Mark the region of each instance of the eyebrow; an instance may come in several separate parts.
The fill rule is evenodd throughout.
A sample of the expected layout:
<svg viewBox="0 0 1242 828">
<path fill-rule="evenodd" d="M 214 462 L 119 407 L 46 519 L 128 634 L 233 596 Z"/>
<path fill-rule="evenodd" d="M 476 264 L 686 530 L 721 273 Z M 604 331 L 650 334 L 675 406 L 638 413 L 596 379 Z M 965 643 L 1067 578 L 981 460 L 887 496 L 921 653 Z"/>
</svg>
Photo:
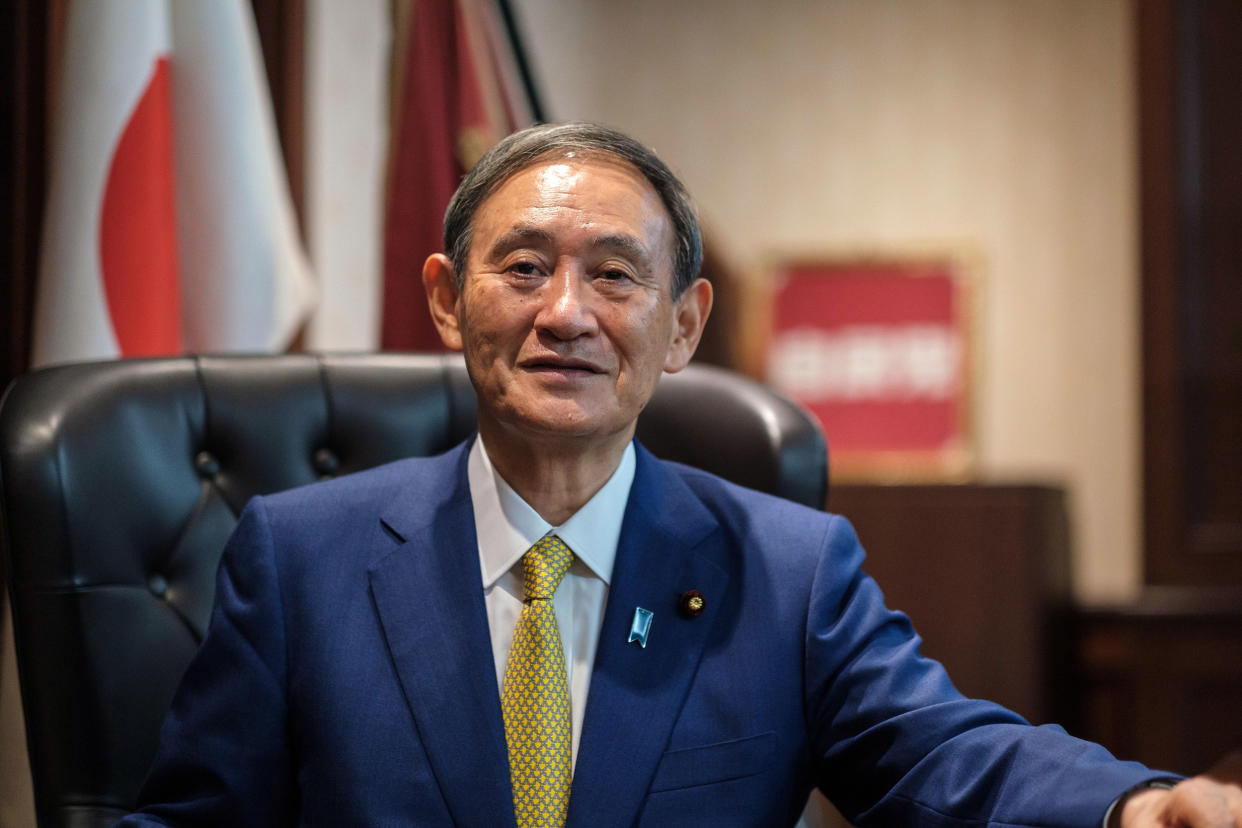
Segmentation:
<svg viewBox="0 0 1242 828">
<path fill-rule="evenodd" d="M 553 241 L 552 233 L 536 227 L 524 225 L 519 225 L 512 228 L 497 238 L 489 250 L 489 257 L 498 258 L 513 249 L 535 242 L 548 244 Z"/>
<path fill-rule="evenodd" d="M 591 243 L 593 248 L 602 248 L 617 251 L 644 265 L 649 264 L 649 255 L 645 247 L 633 236 L 626 234 L 610 234 L 594 238 Z"/>
<path fill-rule="evenodd" d="M 504 233 L 496 239 L 489 251 L 489 257 L 494 259 L 501 257 L 513 249 L 534 243 L 550 245 L 555 242 L 553 234 L 545 229 L 528 225 L 517 225 Z M 646 249 L 638 239 L 631 235 L 620 233 L 612 233 L 591 238 L 590 245 L 593 249 L 603 249 L 614 250 L 627 256 L 644 265 L 649 264 L 650 257 Z"/>
</svg>

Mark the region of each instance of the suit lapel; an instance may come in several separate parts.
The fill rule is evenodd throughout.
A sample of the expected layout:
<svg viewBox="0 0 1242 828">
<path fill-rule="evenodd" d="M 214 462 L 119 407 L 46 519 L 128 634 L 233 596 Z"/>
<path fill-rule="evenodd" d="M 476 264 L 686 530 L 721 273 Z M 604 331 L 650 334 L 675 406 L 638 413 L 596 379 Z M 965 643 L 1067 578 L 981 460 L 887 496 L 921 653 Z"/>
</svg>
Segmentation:
<svg viewBox="0 0 1242 828">
<path fill-rule="evenodd" d="M 384 517 L 384 524 L 405 542 L 375 564 L 369 572 L 372 593 L 398 677 L 431 765 L 455 824 L 514 825 L 507 755 L 481 580 L 474 520 L 465 467 L 467 452 L 464 446 L 456 455 L 444 458 L 438 480 L 420 481 L 413 489 L 425 495 L 394 506 Z"/>
<path fill-rule="evenodd" d="M 570 798 L 568 826 L 632 825 L 665 748 L 721 606 L 711 598 L 724 595 L 728 580 L 726 554 L 715 519 L 680 479 L 639 446 L 639 461 L 620 541 L 595 661 Z M 646 648 L 627 641 L 636 606 L 655 612 Z M 705 594 L 708 603 L 700 616 L 686 619 L 677 613 L 680 594 L 694 588 Z"/>
</svg>

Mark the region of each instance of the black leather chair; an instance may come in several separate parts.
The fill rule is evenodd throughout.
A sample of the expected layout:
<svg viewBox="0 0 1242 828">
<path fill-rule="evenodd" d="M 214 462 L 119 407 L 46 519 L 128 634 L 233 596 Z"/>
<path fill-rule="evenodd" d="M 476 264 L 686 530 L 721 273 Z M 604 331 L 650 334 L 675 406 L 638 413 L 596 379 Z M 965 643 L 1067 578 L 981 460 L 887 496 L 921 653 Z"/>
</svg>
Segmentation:
<svg viewBox="0 0 1242 828">
<path fill-rule="evenodd" d="M 131 806 L 154 753 L 159 725 L 208 621 L 219 553 L 247 499 L 407 456 L 440 453 L 472 433 L 476 404 L 460 358 L 436 355 L 276 356 L 272 357 L 191 357 L 74 365 L 48 369 L 18 378 L 0 404 L 0 500 L 23 705 L 39 823 L 44 826 L 105 826 Z M 693 464 L 754 487 L 821 508 L 827 493 L 827 452 L 820 430 L 802 410 L 756 383 L 718 369 L 694 366 L 664 380 L 638 425 L 640 440 L 658 455 Z"/>
</svg>

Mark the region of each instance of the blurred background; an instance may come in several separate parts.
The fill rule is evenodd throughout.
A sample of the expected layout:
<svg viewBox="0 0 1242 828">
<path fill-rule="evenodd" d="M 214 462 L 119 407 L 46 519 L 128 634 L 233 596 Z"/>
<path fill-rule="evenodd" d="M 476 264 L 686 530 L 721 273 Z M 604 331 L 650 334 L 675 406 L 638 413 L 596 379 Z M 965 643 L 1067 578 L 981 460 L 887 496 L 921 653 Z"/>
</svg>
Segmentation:
<svg viewBox="0 0 1242 828">
<path fill-rule="evenodd" d="M 785 261 L 860 255 L 907 258 L 932 250 L 970 263 L 966 408 L 970 466 L 953 474 L 834 478 L 827 507 L 854 520 L 891 604 L 906 610 L 965 692 L 996 698 L 1036 721 L 1056 720 L 1128 757 L 1190 773 L 1242 743 L 1242 295 L 1238 225 L 1242 217 L 1242 51 L 1242 6 L 1230 0 L 632 0 L 507 0 L 256 0 L 244 3 L 261 94 L 246 115 L 270 132 L 279 175 L 257 196 L 272 199 L 273 236 L 257 266 L 227 257 L 211 283 L 256 266 L 233 300 L 249 308 L 258 294 L 275 310 L 236 339 L 217 337 L 225 323 L 195 317 L 184 192 L 180 188 L 182 333 L 165 351 L 422 349 L 436 345 L 420 314 L 417 268 L 435 246 L 443 205 L 464 168 L 507 130 L 536 121 L 597 120 L 650 144 L 684 180 L 700 205 L 719 302 L 701 357 L 764 378 L 775 270 Z M 0 10 L 4 60 L 0 386 L 36 363 L 137 354 L 116 338 L 64 346 L 66 331 L 83 329 L 77 271 L 47 263 L 78 242 L 56 221 L 75 155 L 69 139 L 110 140 L 73 100 L 106 93 L 66 89 L 75 55 L 108 49 L 98 26 L 75 43 L 72 2 L 13 0 Z M 26 819 L 12 655 L 5 652 L 0 679 L 0 821 Z M 175 1 L 168 32 L 173 115 L 181 116 L 178 63 L 205 26 L 179 23 Z M 242 47 L 201 58 L 196 73 L 246 60 Z M 173 122 L 174 175 L 207 150 L 186 148 Z M 195 259 L 223 245 L 212 235 Z"/>
</svg>

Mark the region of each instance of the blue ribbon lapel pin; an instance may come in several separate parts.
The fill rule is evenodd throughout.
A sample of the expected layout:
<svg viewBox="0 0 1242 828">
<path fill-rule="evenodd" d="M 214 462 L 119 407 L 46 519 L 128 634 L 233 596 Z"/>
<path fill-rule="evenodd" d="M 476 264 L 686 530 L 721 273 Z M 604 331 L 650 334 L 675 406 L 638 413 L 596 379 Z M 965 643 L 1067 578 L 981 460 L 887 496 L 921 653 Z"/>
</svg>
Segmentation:
<svg viewBox="0 0 1242 828">
<path fill-rule="evenodd" d="M 641 607 L 636 606 L 627 643 L 638 641 L 641 647 L 646 647 L 652 620 L 654 613 Z"/>
</svg>

